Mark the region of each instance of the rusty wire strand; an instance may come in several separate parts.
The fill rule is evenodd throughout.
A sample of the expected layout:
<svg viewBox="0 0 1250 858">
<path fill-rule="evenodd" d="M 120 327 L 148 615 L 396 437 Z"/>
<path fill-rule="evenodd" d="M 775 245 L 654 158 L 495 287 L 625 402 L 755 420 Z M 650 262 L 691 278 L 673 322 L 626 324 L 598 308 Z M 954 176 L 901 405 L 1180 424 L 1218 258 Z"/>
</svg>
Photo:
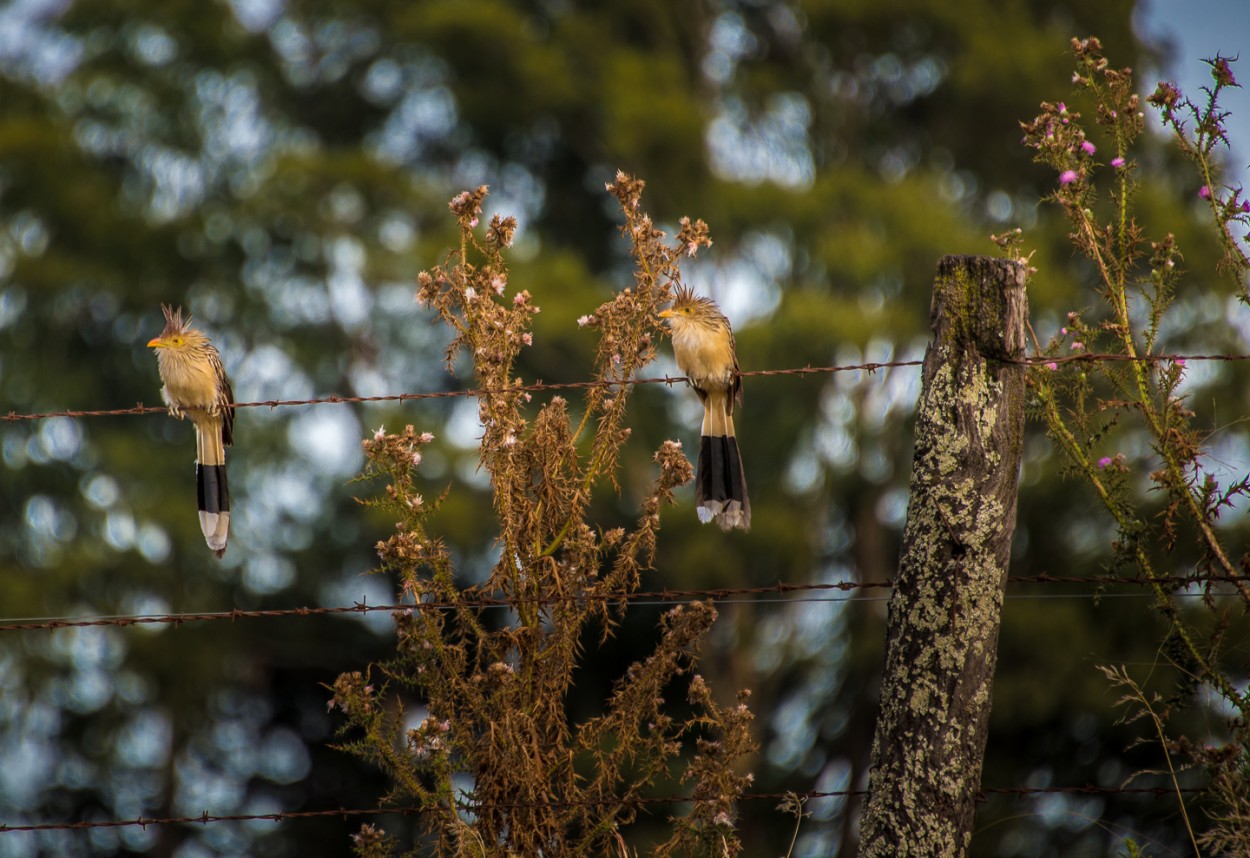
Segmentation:
<svg viewBox="0 0 1250 858">
<path fill-rule="evenodd" d="M 866 582 L 840 581 L 824 583 L 780 583 L 754 587 L 638 591 L 634 592 L 589 592 L 526 597 L 482 597 L 453 601 L 444 600 L 372 605 L 362 601 L 349 606 L 301 607 L 265 609 L 234 609 L 226 611 L 181 612 L 72 618 L 54 618 L 0 624 L 0 632 L 42 630 L 104 626 L 161 625 L 180 625 L 193 622 L 289 617 L 324 616 L 400 611 L 511 607 L 524 603 L 550 604 L 560 602 L 600 602 L 625 604 L 646 601 L 657 603 L 674 603 L 699 599 L 724 600 L 733 598 L 810 592 L 893 589 L 893 581 Z M 1250 582 L 1250 576 L 1174 576 L 1149 579 L 1140 577 L 1056 576 L 1042 573 L 1038 575 L 1008 577 L 1010 584 L 1137 585 L 1167 585 L 1180 587 L 1222 583 Z"/>
<path fill-rule="evenodd" d="M 233 408 L 267 407 L 272 408 L 312 405 L 387 402 L 403 402 L 430 399 L 469 397 L 514 393 L 636 385 L 686 383 L 685 376 L 662 376 L 609 381 L 601 380 L 551 383 L 541 382 L 504 388 L 486 388 L 365 396 L 344 396 L 333 394 L 317 398 L 297 400 L 281 400 L 277 399 L 232 403 Z M 1017 359 L 997 358 L 998 362 L 1027 366 L 1058 366 L 1071 363 L 1130 362 L 1158 363 L 1165 362 L 1212 361 L 1234 362 L 1250 360 L 1250 354 L 1203 355 L 1165 354 L 1132 356 L 1108 353 L 1080 353 L 1066 356 L 1029 356 Z M 764 377 L 794 375 L 829 374 L 841 372 L 862 371 L 871 374 L 884 369 L 922 366 L 923 360 L 911 359 L 835 366 L 786 368 L 740 372 L 743 377 Z M 140 402 L 131 407 L 97 410 L 66 410 L 35 413 L 19 413 L 12 411 L 0 416 L 0 420 L 12 423 L 57 417 L 80 418 L 166 413 L 167 407 L 146 405 Z"/>
<path fill-rule="evenodd" d="M 322 817 L 341 817 L 383 815 L 415 815 L 423 812 L 423 808 L 410 806 L 344 808 L 304 811 L 280 811 L 264 814 L 211 814 L 206 811 L 197 816 L 167 817 L 139 817 L 123 820 L 94 820 L 69 823 L 7 824 L 0 823 L 0 833 L 130 827 L 178 824 L 205 824 L 224 822 L 282 821 Z M 993 795 L 1020 797 L 1045 794 L 1112 795 L 1144 795 L 1158 797 L 1177 793 L 1176 787 L 1106 787 L 1087 785 L 1063 787 L 986 787 L 979 792 L 977 799 L 983 802 Z M 589 799 L 581 801 L 496 803 L 489 806 L 494 809 L 559 808 L 611 805 L 641 807 L 647 805 L 690 803 L 702 801 L 720 801 L 720 797 L 698 798 L 687 796 L 658 796 L 621 799 Z M 864 798 L 868 790 L 841 790 L 774 793 L 746 793 L 737 798 L 741 801 L 836 798 Z M 481 810 L 488 806 L 472 802 L 465 802 L 466 809 Z M 1183 793 L 1202 792 L 1201 788 L 1180 788 Z"/>
</svg>

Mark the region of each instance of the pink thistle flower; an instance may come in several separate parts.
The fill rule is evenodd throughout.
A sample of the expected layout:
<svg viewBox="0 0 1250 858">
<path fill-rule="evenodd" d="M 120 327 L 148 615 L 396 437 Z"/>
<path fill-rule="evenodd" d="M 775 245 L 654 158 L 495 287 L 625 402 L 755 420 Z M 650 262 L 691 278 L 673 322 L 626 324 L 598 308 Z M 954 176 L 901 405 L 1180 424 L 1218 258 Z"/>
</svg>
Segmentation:
<svg viewBox="0 0 1250 858">
<path fill-rule="evenodd" d="M 1077 172 L 1074 170 L 1066 170 L 1061 173 L 1059 177 L 1059 183 L 1062 185 L 1067 185 L 1076 182 L 1079 177 Z"/>
<path fill-rule="evenodd" d="M 1047 362 L 1046 367 L 1051 371 L 1057 371 L 1059 365 L 1055 362 Z"/>
<path fill-rule="evenodd" d="M 594 322 L 594 318 L 593 315 L 584 315 L 577 318 L 577 323 L 579 327 L 583 327 Z"/>
<path fill-rule="evenodd" d="M 1115 157 L 1109 164 L 1114 168 L 1119 169 L 1124 167 L 1126 162 L 1123 157 Z"/>
<path fill-rule="evenodd" d="M 1071 345 L 1071 349 L 1075 351 L 1079 351 L 1085 349 L 1085 343 L 1078 341 L 1074 341 Z"/>
<path fill-rule="evenodd" d="M 1211 192 L 1209 186 L 1204 185 L 1198 190 L 1198 195 L 1200 198 L 1205 200 L 1211 198 Z"/>
<path fill-rule="evenodd" d="M 1177 358 L 1172 362 L 1178 366 L 1185 366 L 1186 362 L 1185 358 Z"/>
<path fill-rule="evenodd" d="M 426 432 L 419 435 L 419 441 L 422 443 L 429 443 L 434 440 L 434 436 L 432 433 Z"/>
<path fill-rule="evenodd" d="M 1112 464 L 1113 460 L 1110 456 L 1104 456 L 1098 460 L 1097 465 L 1098 469 L 1104 469 Z"/>
<path fill-rule="evenodd" d="M 1242 202 L 1240 207 L 1240 211 L 1244 213 L 1250 213 L 1250 199 Z"/>
<path fill-rule="evenodd" d="M 384 426 L 379 426 L 377 430 L 375 430 L 374 435 L 374 441 L 382 441 L 385 437 L 386 433 L 385 432 Z"/>
<path fill-rule="evenodd" d="M 1088 155 L 1093 155 L 1096 151 L 1095 144 L 1087 140 L 1083 141 L 1080 148 Z"/>
<path fill-rule="evenodd" d="M 513 297 L 514 306 L 521 306 L 527 303 L 530 297 L 528 290 L 524 290 Z"/>
<path fill-rule="evenodd" d="M 1061 327 L 1060 334 L 1066 336 L 1068 333 L 1068 329 L 1065 327 Z"/>
<path fill-rule="evenodd" d="M 476 290 L 472 287 L 467 287 L 464 291 L 465 300 L 468 302 L 471 302 L 475 300 L 477 295 Z"/>
<path fill-rule="evenodd" d="M 531 332 L 524 332 L 521 338 L 524 345 L 531 346 L 533 342 L 533 336 Z"/>
<path fill-rule="evenodd" d="M 491 279 L 491 286 L 496 293 L 497 294 L 502 295 L 504 291 L 506 283 L 505 279 L 501 276 L 497 275 Z"/>
</svg>

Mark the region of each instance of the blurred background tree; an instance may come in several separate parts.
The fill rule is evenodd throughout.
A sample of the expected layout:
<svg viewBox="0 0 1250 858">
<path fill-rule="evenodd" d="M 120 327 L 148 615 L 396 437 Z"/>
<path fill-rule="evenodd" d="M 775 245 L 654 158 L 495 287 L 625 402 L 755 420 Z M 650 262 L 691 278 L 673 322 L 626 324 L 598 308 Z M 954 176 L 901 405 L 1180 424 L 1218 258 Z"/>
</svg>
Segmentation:
<svg viewBox="0 0 1250 858">
<path fill-rule="evenodd" d="M 542 305 L 525 371 L 551 383 L 587 378 L 595 339 L 574 321 L 628 281 L 628 259 L 604 185 L 620 167 L 648 180 L 649 209 L 672 224 L 683 214 L 708 219 L 716 245 L 689 270 L 733 320 L 744 370 L 916 358 L 924 346 L 934 261 L 944 253 L 991 253 L 987 234 L 1020 224 L 1036 246 L 1031 322 L 1043 339 L 1094 298 L 1058 213 L 1036 205 L 1056 180 L 1021 147 L 1018 122 L 1067 92 L 1070 36 L 1098 34 L 1114 64 L 1140 67 L 1161 58 L 1135 31 L 1132 0 L 1098 3 L 745 2 L 655 3 L 360 2 L 260 0 L 86 3 L 27 0 L 0 13 L 0 413 L 103 408 L 158 402 L 155 362 L 143 344 L 160 330 L 159 302 L 183 304 L 219 344 L 239 400 L 451 390 L 461 383 L 442 368 L 443 334 L 413 302 L 415 272 L 438 262 L 454 239 L 444 207 L 456 190 L 489 183 L 491 209 L 520 219 L 510 281 Z M 393 583 L 369 575 L 375 542 L 391 526 L 352 500 L 366 426 L 413 424 L 438 436 L 423 465 L 433 494 L 453 487 L 439 518 L 461 569 L 481 576 L 493 562 L 473 400 L 448 398 L 399 407 L 334 405 L 239 412 L 230 464 L 236 532 L 220 564 L 204 549 L 194 513 L 191 428 L 162 416 L 11 422 L 0 425 L 0 602 L 8 619 L 392 601 Z M 4 633 L 0 641 L 0 817 L 5 823 L 373 806 L 386 787 L 376 773 L 329 747 L 335 725 L 320 684 L 386 654 L 394 640 L 387 616 Z M 666 510 L 654 586 L 718 587 L 890 577 L 905 511 L 916 371 L 749 379 L 739 428 L 755 515 L 749 536 L 699 528 L 691 509 Z M 1156 764 L 1116 718 L 1098 663 L 1156 662 L 1161 626 L 1142 597 L 1014 588 L 1007 602 L 986 785 L 1118 784 L 1137 767 Z M 706 667 L 716 689 L 752 688 L 763 749 L 754 772 L 759 791 L 862 788 L 875 710 L 885 601 L 868 591 L 835 601 L 725 601 Z M 982 855 L 1106 855 L 1126 833 L 1163 848 L 1186 841 L 1169 801 L 999 797 L 985 804 L 973 851 Z M 0 835 L 0 855 L 342 855 L 359 819 Z M 1161 143 L 1141 155 L 1146 211 L 1177 236 L 1201 287 L 1183 297 L 1167 348 L 1245 352 L 1246 315 L 1211 275 L 1217 252 L 1189 204 L 1199 184 Z M 1036 427 L 1026 451 L 1014 574 L 1098 574 L 1110 555 L 1111 528 L 1083 491 L 1060 479 L 1058 457 Z M 637 395 L 621 497 L 599 497 L 599 520 L 628 516 L 649 477 L 649 453 L 666 437 L 694 441 L 699 409 L 687 391 L 645 387 Z M 1244 471 L 1246 390 L 1232 366 L 1194 371 L 1191 394 L 1220 432 L 1217 453 Z M 656 624 L 660 607 L 633 607 L 610 655 L 582 671 L 579 706 L 592 713 Z M 794 855 L 851 854 L 857 802 L 811 801 Z M 743 807 L 747 854 L 779 852 L 794 822 L 761 801 Z M 377 820 L 402 835 L 400 817 Z M 640 844 L 658 836 L 639 823 Z"/>
</svg>

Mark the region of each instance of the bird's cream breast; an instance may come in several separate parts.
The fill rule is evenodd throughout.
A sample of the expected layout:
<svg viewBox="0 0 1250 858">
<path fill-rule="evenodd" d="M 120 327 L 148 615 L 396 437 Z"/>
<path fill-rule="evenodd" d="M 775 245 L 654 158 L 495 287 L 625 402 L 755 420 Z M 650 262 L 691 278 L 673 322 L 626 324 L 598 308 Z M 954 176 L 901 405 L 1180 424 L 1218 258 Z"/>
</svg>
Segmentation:
<svg viewBox="0 0 1250 858">
<path fill-rule="evenodd" d="M 216 400 L 217 382 L 211 363 L 207 360 L 199 361 L 179 359 L 182 357 L 167 353 L 162 355 L 163 380 L 171 401 L 182 407 L 208 407 Z"/>
<path fill-rule="evenodd" d="M 726 332 L 708 329 L 691 325 L 673 329 L 672 336 L 675 358 L 680 370 L 699 388 L 717 388 L 726 387 L 732 382 L 734 358 L 732 349 Z"/>
</svg>

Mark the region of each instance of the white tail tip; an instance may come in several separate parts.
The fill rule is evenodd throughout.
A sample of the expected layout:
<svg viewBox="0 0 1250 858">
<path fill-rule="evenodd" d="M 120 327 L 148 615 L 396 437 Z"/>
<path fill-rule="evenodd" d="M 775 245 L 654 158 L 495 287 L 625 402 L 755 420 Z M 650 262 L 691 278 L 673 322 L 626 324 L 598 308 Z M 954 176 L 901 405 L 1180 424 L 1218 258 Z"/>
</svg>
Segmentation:
<svg viewBox="0 0 1250 858">
<path fill-rule="evenodd" d="M 209 547 L 220 558 L 226 550 L 229 534 L 230 512 L 217 513 L 201 511 L 199 515 L 202 532 Z"/>
</svg>

